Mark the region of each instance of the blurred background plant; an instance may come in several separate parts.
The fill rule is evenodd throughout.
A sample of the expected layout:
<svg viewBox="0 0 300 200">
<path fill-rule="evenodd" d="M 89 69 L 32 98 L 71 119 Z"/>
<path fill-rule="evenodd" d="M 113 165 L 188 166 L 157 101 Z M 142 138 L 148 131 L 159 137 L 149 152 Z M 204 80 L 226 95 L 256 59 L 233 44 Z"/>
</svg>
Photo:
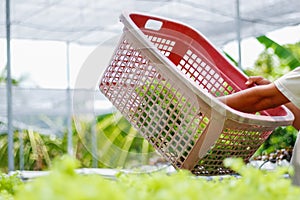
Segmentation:
<svg viewBox="0 0 300 200">
<path fill-rule="evenodd" d="M 6 76 L 7 72 L 6 66 L 5 68 L 3 68 L 0 72 L 0 85 L 2 85 L 6 84 L 7 80 Z M 12 78 L 11 81 L 12 81 L 12 85 L 17 86 L 19 86 L 19 84 L 28 78 L 28 77 L 24 75 L 25 76 L 22 76 L 16 79 L 17 78 Z"/>
<path fill-rule="evenodd" d="M 80 134 L 77 131 L 73 122 L 73 137 L 72 139 L 74 151 L 74 157 L 80 161 L 80 166 L 88 168 L 91 167 L 107 167 L 122 168 L 128 166 L 147 164 L 152 157 L 149 155 L 154 152 L 153 147 L 144 139 L 138 133 L 129 123 L 126 119 L 119 114 L 113 113 L 102 115 L 97 117 L 96 132 L 96 144 L 98 142 L 97 155 L 93 155 L 91 147 L 86 145 L 91 143 L 92 123 L 82 122 Z M 14 157 L 15 169 L 30 170 L 45 170 L 50 168 L 53 159 L 67 154 L 67 130 L 62 138 L 54 135 L 44 135 L 38 132 L 31 130 L 14 131 L 14 149 L 15 155 Z M 8 161 L 7 157 L 8 153 L 7 134 L 0 134 L 0 171 L 7 172 Z M 129 155 L 134 154 L 134 156 Z"/>
<path fill-rule="evenodd" d="M 262 76 L 272 81 L 278 78 L 287 72 L 294 69 L 300 65 L 300 42 L 293 44 L 280 45 L 266 36 L 261 36 L 256 39 L 266 47 L 259 55 L 253 67 L 244 70 L 246 74 L 250 76 L 257 75 Z"/>
</svg>

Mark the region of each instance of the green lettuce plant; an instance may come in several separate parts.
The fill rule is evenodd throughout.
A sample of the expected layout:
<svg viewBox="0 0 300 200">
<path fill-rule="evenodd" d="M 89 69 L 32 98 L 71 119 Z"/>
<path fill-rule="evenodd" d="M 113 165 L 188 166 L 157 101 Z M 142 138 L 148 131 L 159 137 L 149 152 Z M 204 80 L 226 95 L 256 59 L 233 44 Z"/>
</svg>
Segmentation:
<svg viewBox="0 0 300 200">
<path fill-rule="evenodd" d="M 70 199 L 74 200 L 85 199 L 94 200 L 92 199 L 141 200 L 139 199 L 147 200 L 160 199 L 164 200 L 175 199 L 217 199 L 238 200 L 242 199 L 251 200 L 263 200 L 267 199 L 278 200 L 293 200 L 298 198 L 300 194 L 300 188 L 291 185 L 291 180 L 284 177 L 290 171 L 285 168 L 279 168 L 274 171 L 264 171 L 245 165 L 241 159 L 226 159 L 224 164 L 236 171 L 238 171 L 240 176 L 216 177 L 207 178 L 200 177 L 196 177 L 188 171 L 182 170 L 171 173 L 163 171 L 152 173 L 120 173 L 116 175 L 114 179 L 108 179 L 98 175 L 83 175 L 75 173 L 74 169 L 78 166 L 78 162 L 69 157 L 65 157 L 56 161 L 49 175 L 35 179 L 24 184 L 17 188 L 16 194 L 13 195 L 13 199 L 21 200 L 60 199 Z"/>
</svg>

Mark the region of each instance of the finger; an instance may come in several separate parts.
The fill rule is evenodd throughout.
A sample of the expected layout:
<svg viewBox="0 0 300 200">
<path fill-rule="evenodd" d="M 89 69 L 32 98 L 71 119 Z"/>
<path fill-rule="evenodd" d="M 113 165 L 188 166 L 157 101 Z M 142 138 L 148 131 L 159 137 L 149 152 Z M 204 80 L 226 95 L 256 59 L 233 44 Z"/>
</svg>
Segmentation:
<svg viewBox="0 0 300 200">
<path fill-rule="evenodd" d="M 250 85 L 253 84 L 253 80 L 252 82 L 249 78 L 245 83 L 246 85 Z"/>
<path fill-rule="evenodd" d="M 258 84 L 256 85 L 261 85 L 268 84 L 269 82 L 269 81 L 260 76 L 252 76 L 250 77 L 249 77 L 245 84 L 247 85 Z"/>
<path fill-rule="evenodd" d="M 247 85 L 251 85 L 260 81 L 262 79 L 260 77 L 256 76 L 252 76 L 250 77 L 249 77 L 245 84 Z"/>
</svg>

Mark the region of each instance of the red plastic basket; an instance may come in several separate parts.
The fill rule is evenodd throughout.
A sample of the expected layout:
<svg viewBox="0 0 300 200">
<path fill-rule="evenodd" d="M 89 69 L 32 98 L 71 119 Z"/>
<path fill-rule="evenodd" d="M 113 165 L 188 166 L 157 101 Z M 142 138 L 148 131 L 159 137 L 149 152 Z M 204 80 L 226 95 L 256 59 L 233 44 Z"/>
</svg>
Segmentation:
<svg viewBox="0 0 300 200">
<path fill-rule="evenodd" d="M 223 166 L 223 159 L 229 157 L 242 157 L 246 163 L 276 127 L 290 125 L 294 118 L 291 112 L 283 106 L 255 114 L 248 114 L 236 111 L 218 101 L 216 97 L 233 93 L 246 88 L 245 84 L 247 77 L 228 62 L 225 58 L 201 33 L 186 25 L 171 20 L 139 13 L 124 13 L 119 17 L 124 26 L 123 33 L 109 65 L 103 74 L 100 83 L 100 90 L 129 121 L 173 166 L 190 170 L 197 175 L 221 175 L 235 173 Z"/>
</svg>

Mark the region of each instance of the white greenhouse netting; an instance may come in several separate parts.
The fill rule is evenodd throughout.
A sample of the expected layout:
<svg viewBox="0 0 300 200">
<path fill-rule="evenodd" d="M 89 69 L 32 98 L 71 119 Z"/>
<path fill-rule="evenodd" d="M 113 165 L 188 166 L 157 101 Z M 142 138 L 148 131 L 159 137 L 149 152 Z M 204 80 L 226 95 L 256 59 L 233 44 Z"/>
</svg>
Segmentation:
<svg viewBox="0 0 300 200">
<path fill-rule="evenodd" d="M 81 0 L 15 0 L 11 2 L 11 37 L 25 39 L 50 40 L 75 42 L 82 44 L 90 44 L 97 45 L 104 41 L 121 33 L 123 27 L 119 22 L 118 17 L 123 10 L 145 12 L 181 21 L 197 29 L 210 39 L 215 45 L 219 46 L 223 45 L 229 41 L 235 40 L 237 36 L 236 31 L 239 27 L 241 31 L 241 38 L 261 35 L 273 30 L 288 26 L 298 25 L 300 22 L 300 0 L 264 0 L 260 1 L 236 0 L 228 0 L 224 1 L 214 0 L 123 0 L 91 0 L 87 1 Z M 5 1 L 0 1 L 0 37 L 5 37 Z M 240 12 L 239 16 L 241 24 L 237 25 L 237 4 L 238 2 Z"/>
</svg>

